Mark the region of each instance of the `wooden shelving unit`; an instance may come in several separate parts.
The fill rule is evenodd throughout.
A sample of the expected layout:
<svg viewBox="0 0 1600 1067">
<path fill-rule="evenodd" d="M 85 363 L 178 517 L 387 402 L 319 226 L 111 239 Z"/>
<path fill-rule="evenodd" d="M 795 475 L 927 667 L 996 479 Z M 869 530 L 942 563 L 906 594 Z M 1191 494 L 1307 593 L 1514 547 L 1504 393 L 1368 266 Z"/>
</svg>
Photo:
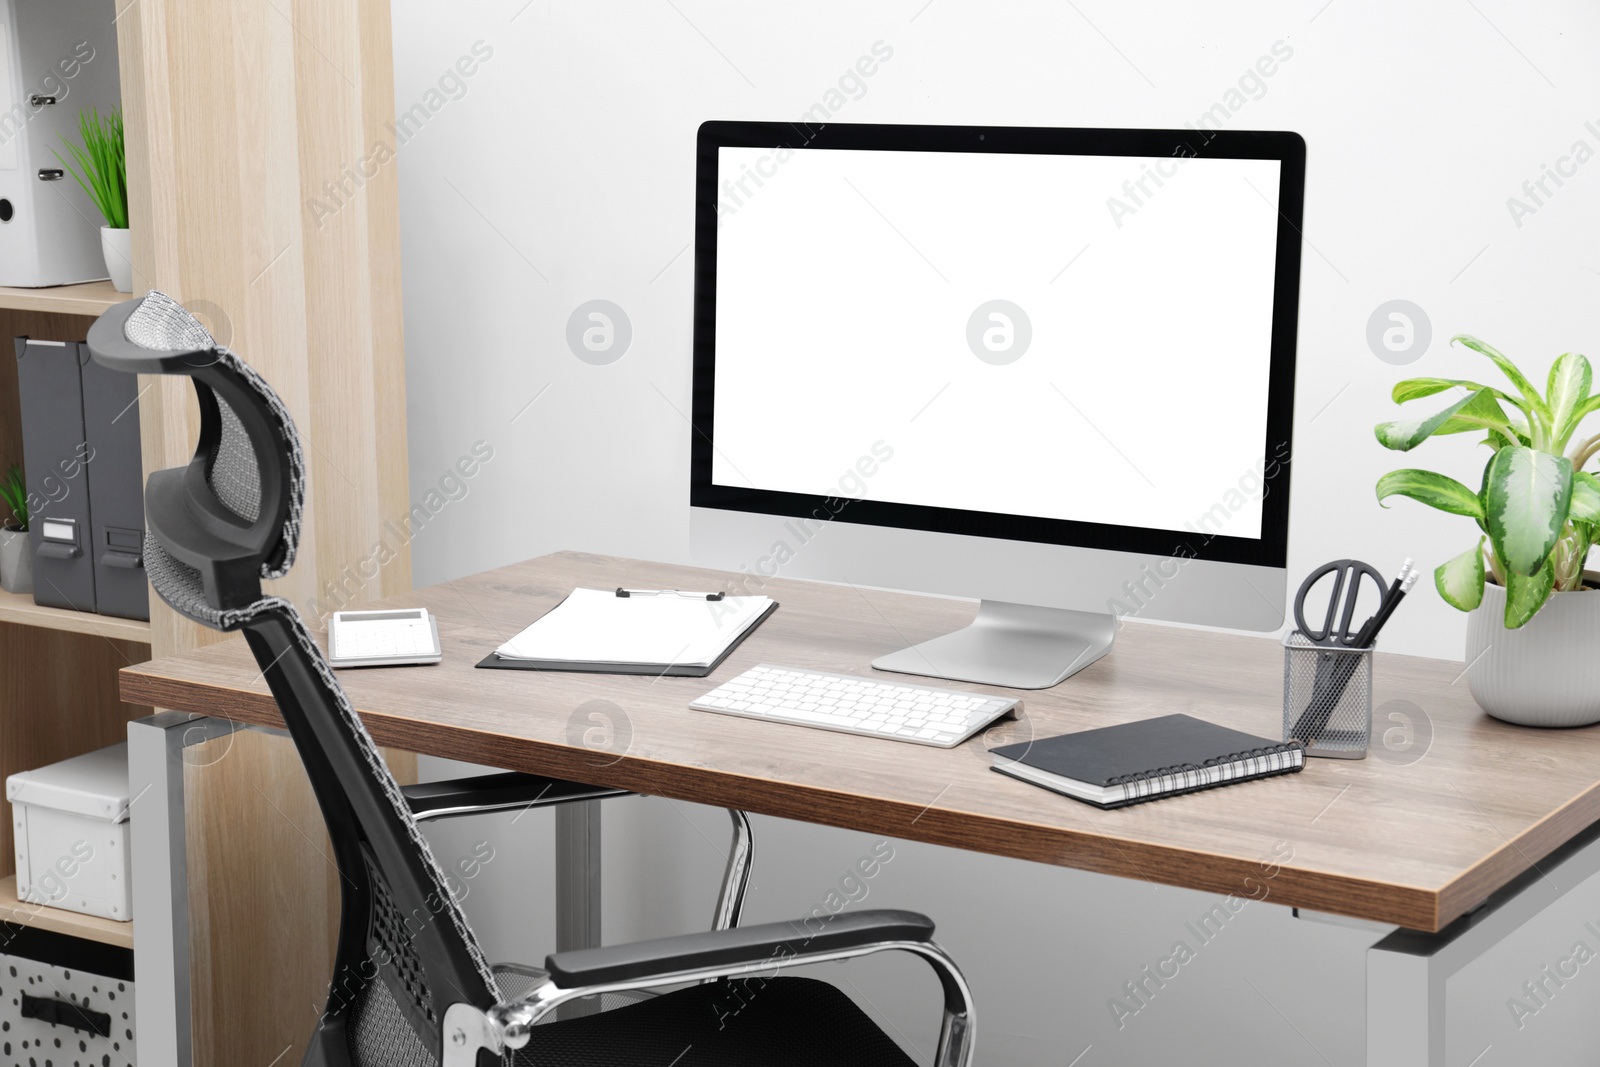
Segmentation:
<svg viewBox="0 0 1600 1067">
<path fill-rule="evenodd" d="M 149 659 L 152 636 L 150 623 L 36 605 L 31 594 L 0 593 L 0 777 L 55 762 L 125 739 L 127 721 L 151 710 L 120 701 L 116 673 L 119 667 Z M 7 340 L 7 356 L 0 359 L 0 471 L 22 461 L 20 408 L 14 359 L 9 356 L 9 338 L 23 334 L 43 340 L 81 341 L 96 315 L 128 298 L 104 281 L 42 289 L 0 288 L 0 339 Z M 17 900 L 11 818 L 7 815 L 0 826 L 0 920 L 128 949 L 133 945 L 132 925 Z"/>
<path fill-rule="evenodd" d="M 131 950 L 133 946 L 133 923 L 115 921 L 41 905 L 21 902 L 17 895 L 17 880 L 15 874 L 0 880 L 0 920 L 32 928 L 54 932 Z"/>
<path fill-rule="evenodd" d="M 118 292 L 108 280 L 45 288 L 26 288 L 0 287 L 0 309 L 86 316 L 97 316 L 111 307 L 131 298 L 131 294 Z"/>
<path fill-rule="evenodd" d="M 31 594 L 13 594 L 0 589 L 0 622 L 12 623 L 59 631 L 94 635 L 112 639 L 138 642 L 148 644 L 151 639 L 149 622 L 41 606 L 35 603 Z"/>
</svg>

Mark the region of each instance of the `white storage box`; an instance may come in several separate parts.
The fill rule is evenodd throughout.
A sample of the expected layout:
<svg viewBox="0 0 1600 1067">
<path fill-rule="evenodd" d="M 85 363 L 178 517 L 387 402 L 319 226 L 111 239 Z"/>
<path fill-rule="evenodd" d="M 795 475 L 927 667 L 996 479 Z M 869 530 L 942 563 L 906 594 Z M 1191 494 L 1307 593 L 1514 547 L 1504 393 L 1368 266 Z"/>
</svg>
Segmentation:
<svg viewBox="0 0 1600 1067">
<path fill-rule="evenodd" d="M 127 747 L 125 742 L 35 770 L 20 772 L 7 778 L 7 797 L 12 803 L 16 853 L 17 893 L 20 900 L 121 921 L 131 921 L 130 895 L 129 802 Z"/>
</svg>

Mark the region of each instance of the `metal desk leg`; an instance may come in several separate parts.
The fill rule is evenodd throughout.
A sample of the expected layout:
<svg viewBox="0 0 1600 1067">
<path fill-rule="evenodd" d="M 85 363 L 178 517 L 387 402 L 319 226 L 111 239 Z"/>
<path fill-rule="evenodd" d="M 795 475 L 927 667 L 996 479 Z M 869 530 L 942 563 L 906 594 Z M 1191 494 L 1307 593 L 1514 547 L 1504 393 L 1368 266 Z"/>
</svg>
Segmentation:
<svg viewBox="0 0 1600 1067">
<path fill-rule="evenodd" d="M 601 939 L 601 801 L 591 800 L 559 805 L 555 811 L 556 942 L 558 951 L 600 946 Z M 563 1020 L 596 1013 L 600 1006 L 597 998 L 571 1001 L 557 1007 L 557 1018 Z"/>
<path fill-rule="evenodd" d="M 167 711 L 129 723 L 128 729 L 134 931 L 135 969 L 138 992 L 135 1006 L 140 1058 L 143 1062 L 192 1067 L 188 881 L 184 800 L 184 748 L 228 734 L 238 727 L 229 721 Z"/>
<path fill-rule="evenodd" d="M 1443 970 L 1425 950 L 1426 946 L 1408 942 L 1408 937 L 1426 937 L 1398 930 L 1367 951 L 1367 1067 L 1442 1067 L 1445 1061 L 1445 977 Z"/>
<path fill-rule="evenodd" d="M 558 952 L 600 946 L 601 939 L 601 800 L 561 804 L 555 811 L 556 853 L 556 945 Z"/>
<path fill-rule="evenodd" d="M 1595 824 L 1546 858 L 1534 869 L 1490 897 L 1486 903 L 1435 935 L 1400 928 L 1374 944 L 1367 953 L 1367 1067 L 1445 1067 L 1445 985 L 1449 978 L 1551 906 L 1578 892 L 1593 892 L 1589 879 L 1600 872 L 1600 824 Z"/>
</svg>

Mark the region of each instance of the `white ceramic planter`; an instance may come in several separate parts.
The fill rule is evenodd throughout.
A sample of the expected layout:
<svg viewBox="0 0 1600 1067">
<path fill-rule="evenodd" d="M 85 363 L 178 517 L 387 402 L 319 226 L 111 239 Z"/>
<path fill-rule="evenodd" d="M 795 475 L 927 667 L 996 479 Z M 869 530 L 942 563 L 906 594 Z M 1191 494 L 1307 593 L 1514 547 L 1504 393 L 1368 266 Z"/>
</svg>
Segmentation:
<svg viewBox="0 0 1600 1067">
<path fill-rule="evenodd" d="M 1488 583 L 1481 606 L 1469 615 L 1466 655 L 1468 687 L 1477 703 L 1490 715 L 1507 722 L 1537 727 L 1574 727 L 1600 722 L 1600 589 L 1555 593 L 1537 615 L 1519 630 L 1504 629 L 1505 589 Z M 1600 573 L 1585 572 L 1590 581 L 1600 581 Z"/>
<path fill-rule="evenodd" d="M 102 250 L 107 270 L 114 287 L 119 292 L 132 293 L 132 272 L 130 231 L 125 228 L 118 229 L 102 226 L 100 230 Z"/>
<path fill-rule="evenodd" d="M 33 586 L 31 572 L 31 554 L 28 533 L 24 531 L 0 528 L 0 588 L 13 593 L 31 593 Z"/>
</svg>

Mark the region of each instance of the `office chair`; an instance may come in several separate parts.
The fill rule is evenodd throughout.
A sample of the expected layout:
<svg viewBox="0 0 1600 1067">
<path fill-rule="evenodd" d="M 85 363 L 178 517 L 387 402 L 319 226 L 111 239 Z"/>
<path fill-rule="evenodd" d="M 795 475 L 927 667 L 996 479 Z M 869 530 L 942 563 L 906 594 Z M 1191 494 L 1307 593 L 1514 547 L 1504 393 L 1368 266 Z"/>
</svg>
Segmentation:
<svg viewBox="0 0 1600 1067">
<path fill-rule="evenodd" d="M 146 566 L 155 591 L 179 614 L 216 630 L 242 631 L 283 716 L 320 805 L 340 872 L 341 918 L 330 996 L 303 1063 L 317 1067 L 735 1067 L 900 1067 L 913 1062 L 848 997 L 829 983 L 780 974 L 791 966 L 898 949 L 929 962 L 941 983 L 944 1013 L 935 1067 L 970 1067 L 975 1014 L 969 990 L 957 966 L 933 940 L 933 922 L 910 911 L 872 910 L 747 927 L 734 927 L 748 865 L 731 858 L 716 916 L 721 929 L 664 939 L 551 954 L 540 969 L 489 962 L 417 824 L 426 817 L 622 793 L 522 774 L 400 789 L 292 603 L 262 592 L 261 581 L 285 576 L 292 565 L 303 518 L 306 467 L 295 429 L 284 405 L 263 379 L 169 297 L 155 291 L 104 312 L 88 333 L 93 359 L 129 373 L 188 375 L 202 411 L 198 450 L 187 466 L 156 472 L 148 479 Z M 585 1015 L 555 1010 L 581 998 Z M 639 999 L 640 993 L 669 986 L 681 988 Z"/>
</svg>

